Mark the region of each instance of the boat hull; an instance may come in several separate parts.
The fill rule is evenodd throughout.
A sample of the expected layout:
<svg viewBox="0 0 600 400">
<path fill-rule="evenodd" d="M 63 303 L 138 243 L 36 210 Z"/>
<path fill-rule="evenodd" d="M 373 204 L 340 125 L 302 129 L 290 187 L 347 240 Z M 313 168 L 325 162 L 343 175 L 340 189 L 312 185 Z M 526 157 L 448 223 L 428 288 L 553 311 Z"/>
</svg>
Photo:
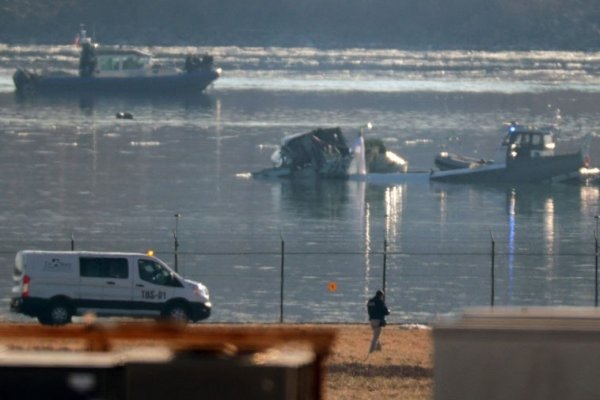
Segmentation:
<svg viewBox="0 0 600 400">
<path fill-rule="evenodd" d="M 532 183 L 548 181 L 571 175 L 578 172 L 584 165 L 584 155 L 580 152 L 576 153 L 559 155 L 548 157 L 519 158 L 512 160 L 506 164 L 492 164 L 484 165 L 473 168 L 466 168 L 443 171 L 436 171 L 431 173 L 430 179 L 434 181 L 444 182 L 467 183 Z"/>
<path fill-rule="evenodd" d="M 13 77 L 17 92 L 31 92 L 50 93 L 67 92 L 88 93 L 109 92 L 113 93 L 144 92 L 201 92 L 219 77 L 219 73 L 215 70 L 211 69 L 171 75 L 126 77 L 90 77 L 84 78 L 72 75 L 48 76 L 34 74 L 18 70 Z"/>
</svg>

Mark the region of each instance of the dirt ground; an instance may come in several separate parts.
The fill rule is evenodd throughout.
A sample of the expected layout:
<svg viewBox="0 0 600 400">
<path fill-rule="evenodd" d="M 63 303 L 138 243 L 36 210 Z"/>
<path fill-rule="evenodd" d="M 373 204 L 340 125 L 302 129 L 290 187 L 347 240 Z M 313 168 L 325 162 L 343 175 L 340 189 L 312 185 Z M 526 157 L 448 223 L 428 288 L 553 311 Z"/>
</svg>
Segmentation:
<svg viewBox="0 0 600 400">
<path fill-rule="evenodd" d="M 238 337 L 258 338 L 266 331 L 276 335 L 279 328 L 303 337 L 324 327 L 326 331 L 335 331 L 336 339 L 325 362 L 323 388 L 323 396 L 324 400 L 407 399 L 432 399 L 432 388 L 433 346 L 431 329 L 420 326 L 389 325 L 384 328 L 381 336 L 382 350 L 369 354 L 368 350 L 372 334 L 370 326 L 366 324 L 354 324 L 314 325 L 310 324 L 260 325 L 200 325 L 191 327 L 190 334 L 195 338 L 194 329 L 202 330 L 201 339 L 211 332 L 218 334 L 230 334 L 231 338 Z M 33 350 L 54 350 L 65 351 L 80 350 L 90 339 L 85 324 L 74 324 L 63 329 L 42 327 L 36 324 L 0 324 L 0 344 L 2 349 Z M 139 329 L 145 338 L 143 344 L 147 345 L 156 341 L 155 345 L 162 343 L 157 337 L 157 325 L 142 325 Z M 139 336 L 134 335 L 127 343 L 137 343 Z M 73 330 L 86 340 L 82 342 L 72 339 L 78 335 Z M 253 333 L 252 329 L 258 329 L 259 335 Z M 167 329 L 162 333 L 171 334 L 171 330 Z M 100 324 L 99 333 L 104 332 Z M 232 331 L 238 331 L 233 336 Z M 111 328 L 110 324 L 104 326 Z"/>
<path fill-rule="evenodd" d="M 384 328 L 381 338 L 382 348 L 380 352 L 368 353 L 371 336 L 371 328 L 366 323 L 361 325 L 333 325 L 339 334 L 331 354 L 326 363 L 327 371 L 324 398 L 329 400 L 340 399 L 432 399 L 432 365 L 433 350 L 431 330 L 423 327 L 413 327 L 390 325 Z"/>
</svg>

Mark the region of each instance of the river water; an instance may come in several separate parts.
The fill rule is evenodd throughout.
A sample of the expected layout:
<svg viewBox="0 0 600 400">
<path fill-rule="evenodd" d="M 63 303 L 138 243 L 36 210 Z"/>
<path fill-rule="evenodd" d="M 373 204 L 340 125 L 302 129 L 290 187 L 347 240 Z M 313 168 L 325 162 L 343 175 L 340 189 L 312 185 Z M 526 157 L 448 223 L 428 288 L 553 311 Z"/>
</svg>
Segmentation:
<svg viewBox="0 0 600 400">
<path fill-rule="evenodd" d="M 174 266 L 173 233 L 177 231 L 179 245 L 178 271 L 209 286 L 214 306 L 213 322 L 309 322 L 364 322 L 366 299 L 385 283 L 391 322 L 432 322 L 437 316 L 473 306 L 547 305 L 594 306 L 594 233 L 598 228 L 600 185 L 559 184 L 510 187 L 430 184 L 425 173 L 410 174 L 395 182 L 330 181 L 302 182 L 254 180 L 248 174 L 270 166 L 270 155 L 285 134 L 303 132 L 318 127 L 340 126 L 350 139 L 369 121 L 374 127 L 365 135 L 382 139 L 388 148 L 408 160 L 411 170 L 430 171 L 435 154 L 443 148 L 483 158 L 492 158 L 503 134 L 503 123 L 514 120 L 538 126 L 559 123 L 559 151 L 575 150 L 586 133 L 592 133 L 591 164 L 600 166 L 600 53 L 516 52 L 403 51 L 392 49 L 349 49 L 205 47 L 225 73 L 203 95 L 187 97 L 139 96 L 41 96 L 26 98 L 16 97 L 10 76 L 18 65 L 33 68 L 76 68 L 76 50 L 69 46 L 0 46 L 0 319 L 25 320 L 8 312 L 14 255 L 20 249 L 75 249 L 115 251 L 155 251 L 156 255 Z M 149 48 L 162 63 L 177 63 L 197 48 L 163 47 Z M 134 120 L 115 119 L 116 112 L 132 112 Z"/>
</svg>

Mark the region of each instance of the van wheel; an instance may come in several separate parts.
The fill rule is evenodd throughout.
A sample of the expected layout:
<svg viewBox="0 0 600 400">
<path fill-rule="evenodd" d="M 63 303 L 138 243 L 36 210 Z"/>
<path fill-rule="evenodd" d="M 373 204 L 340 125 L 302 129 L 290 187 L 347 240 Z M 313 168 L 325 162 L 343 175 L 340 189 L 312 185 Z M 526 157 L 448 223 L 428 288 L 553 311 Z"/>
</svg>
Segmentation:
<svg viewBox="0 0 600 400">
<path fill-rule="evenodd" d="M 52 303 L 48 309 L 46 316 L 43 317 L 44 321 L 40 320 L 40 322 L 51 325 L 64 325 L 71 322 L 72 314 L 70 308 L 66 302 L 61 301 L 57 301 Z"/>
<path fill-rule="evenodd" d="M 177 303 L 169 306 L 166 311 L 165 316 L 168 320 L 177 322 L 186 323 L 190 320 L 190 317 L 188 309 L 184 304 Z"/>
</svg>

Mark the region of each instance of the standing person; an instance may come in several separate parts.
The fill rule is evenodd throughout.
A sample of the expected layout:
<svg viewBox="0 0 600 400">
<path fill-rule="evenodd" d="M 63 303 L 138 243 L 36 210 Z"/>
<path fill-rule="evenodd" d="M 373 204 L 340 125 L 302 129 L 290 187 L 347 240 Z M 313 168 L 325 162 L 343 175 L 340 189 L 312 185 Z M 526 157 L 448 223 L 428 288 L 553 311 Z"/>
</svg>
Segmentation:
<svg viewBox="0 0 600 400">
<path fill-rule="evenodd" d="M 384 292 L 381 290 L 377 290 L 375 296 L 369 299 L 367 303 L 367 308 L 370 324 L 373 331 L 372 339 L 369 352 L 370 353 L 381 350 L 381 346 L 379 339 L 382 327 L 386 325 L 385 317 L 390 313 L 384 301 Z"/>
</svg>

